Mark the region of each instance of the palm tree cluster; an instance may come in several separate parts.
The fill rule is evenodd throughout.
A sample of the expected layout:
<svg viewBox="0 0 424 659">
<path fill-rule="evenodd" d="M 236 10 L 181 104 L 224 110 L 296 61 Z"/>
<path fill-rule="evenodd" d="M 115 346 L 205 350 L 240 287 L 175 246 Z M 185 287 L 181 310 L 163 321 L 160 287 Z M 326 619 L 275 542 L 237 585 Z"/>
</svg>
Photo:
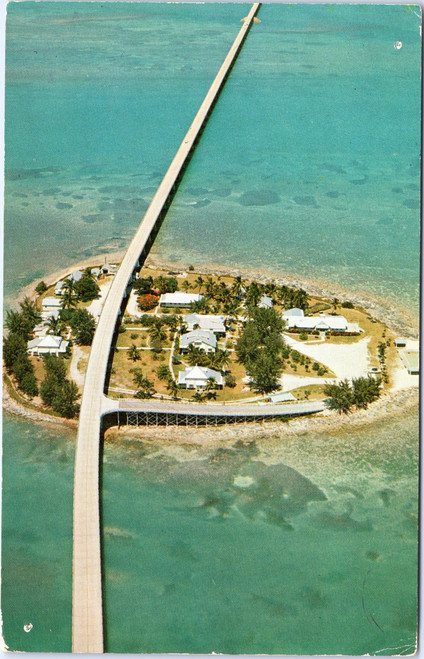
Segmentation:
<svg viewBox="0 0 424 659">
<path fill-rule="evenodd" d="M 324 389 L 324 393 L 328 397 L 327 404 L 329 408 L 335 410 L 341 414 L 343 413 L 348 414 L 354 405 L 358 409 L 366 409 L 370 403 L 378 399 L 381 393 L 381 380 L 369 375 L 368 377 L 361 377 L 353 379 L 351 385 L 346 378 L 338 384 L 327 384 Z"/>
<path fill-rule="evenodd" d="M 231 360 L 230 354 L 227 350 L 219 349 L 219 348 L 213 353 L 207 353 L 191 344 L 186 354 L 186 358 L 189 364 L 192 366 L 198 365 L 204 367 L 212 368 L 219 371 L 226 372 Z"/>
<path fill-rule="evenodd" d="M 156 393 L 152 382 L 146 377 L 145 377 L 141 368 L 135 368 L 130 370 L 133 374 L 133 381 L 137 388 L 137 391 L 134 398 L 144 399 L 142 398 L 151 398 L 155 392 Z"/>
<path fill-rule="evenodd" d="M 217 395 L 216 391 L 217 387 L 216 383 L 213 377 L 207 379 L 206 385 L 203 391 L 196 390 L 192 398 L 196 402 L 203 402 L 207 400 L 212 400 L 216 399 Z"/>
</svg>

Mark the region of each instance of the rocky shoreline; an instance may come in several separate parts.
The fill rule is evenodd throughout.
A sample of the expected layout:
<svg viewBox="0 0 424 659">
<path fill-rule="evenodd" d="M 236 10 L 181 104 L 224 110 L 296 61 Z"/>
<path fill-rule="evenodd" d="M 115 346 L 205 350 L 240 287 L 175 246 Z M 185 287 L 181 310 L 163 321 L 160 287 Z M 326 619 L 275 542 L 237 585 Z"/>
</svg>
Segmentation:
<svg viewBox="0 0 424 659">
<path fill-rule="evenodd" d="M 347 416 L 341 416 L 334 412 L 326 411 L 313 417 L 304 417 L 285 422 L 268 422 L 260 426 L 262 435 L 289 435 L 311 430 L 331 432 L 338 432 L 353 427 L 359 427 L 398 413 L 418 403 L 418 386 L 394 393 L 386 393 L 366 410 L 356 411 Z M 343 290 L 330 289 L 323 284 L 286 276 L 274 278 L 261 272 L 215 266 L 195 267 L 195 272 L 202 275 L 212 275 L 250 278 L 264 284 L 271 282 L 282 285 L 301 287 L 311 295 L 331 299 L 336 295 L 341 301 L 350 300 L 356 306 L 361 307 L 371 315 L 387 325 L 396 332 L 406 337 L 417 338 L 419 333 L 412 320 L 407 314 L 383 302 L 364 295 L 352 295 Z M 252 428 L 251 423 L 212 429 L 200 428 L 193 434 L 190 429 L 169 427 L 164 430 L 158 427 L 146 429 L 138 429 L 138 435 L 142 437 L 153 436 L 163 438 L 183 440 L 183 436 L 188 436 L 191 443 L 194 435 L 202 442 L 208 438 L 223 439 L 227 436 L 250 436 Z M 40 411 L 33 410 L 11 397 L 7 385 L 3 381 L 2 400 L 3 409 L 9 413 L 39 423 L 53 424 L 73 429 L 78 428 L 78 421 L 55 417 Z M 189 267 L 162 262 L 149 256 L 144 267 L 154 270 L 166 270 L 181 274 L 187 272 Z M 69 274 L 77 268 L 90 266 L 99 259 L 92 258 L 76 264 L 45 278 L 46 283 L 50 285 Z M 19 299 L 24 295 L 35 297 L 37 281 L 25 288 Z M 121 252 L 108 255 L 107 261 L 118 261 L 122 256 Z M 135 431 L 128 428 L 127 435 L 133 437 Z M 109 430 L 108 434 L 119 433 L 115 430 Z"/>
</svg>

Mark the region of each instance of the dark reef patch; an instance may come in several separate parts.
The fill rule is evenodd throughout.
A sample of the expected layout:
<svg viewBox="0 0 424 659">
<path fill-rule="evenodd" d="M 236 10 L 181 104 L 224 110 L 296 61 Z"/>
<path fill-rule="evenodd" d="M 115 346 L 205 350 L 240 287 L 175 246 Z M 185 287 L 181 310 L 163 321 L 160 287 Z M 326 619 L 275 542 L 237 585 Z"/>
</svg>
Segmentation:
<svg viewBox="0 0 424 659">
<path fill-rule="evenodd" d="M 416 210 L 420 208 L 420 201 L 417 199 L 406 199 L 402 201 L 403 205 L 410 209 Z"/>
<path fill-rule="evenodd" d="M 340 193 L 337 191 L 328 191 L 326 194 L 326 196 L 330 198 L 334 198 L 334 199 L 339 197 Z"/>
<path fill-rule="evenodd" d="M 310 206 L 315 208 L 319 208 L 318 204 L 315 197 L 311 195 L 305 195 L 301 196 L 296 196 L 295 195 L 294 200 L 297 205 L 307 206 Z"/>
<path fill-rule="evenodd" d="M 256 206 L 264 206 L 269 205 L 276 204 L 280 202 L 280 196 L 276 192 L 272 191 L 251 191 L 245 192 L 240 196 L 238 200 L 240 204 L 247 207 Z"/>
<path fill-rule="evenodd" d="M 69 203 L 63 202 L 60 202 L 56 203 L 56 208 L 60 210 L 65 209 L 72 209 L 73 207 L 73 205 Z"/>
</svg>

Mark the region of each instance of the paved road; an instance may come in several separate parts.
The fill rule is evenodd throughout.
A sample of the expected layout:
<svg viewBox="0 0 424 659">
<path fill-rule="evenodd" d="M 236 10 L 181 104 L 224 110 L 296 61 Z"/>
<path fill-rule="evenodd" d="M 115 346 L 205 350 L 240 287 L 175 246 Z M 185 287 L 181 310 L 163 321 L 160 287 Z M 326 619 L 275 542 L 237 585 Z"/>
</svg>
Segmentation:
<svg viewBox="0 0 424 659">
<path fill-rule="evenodd" d="M 74 483 L 73 564 L 72 629 L 72 652 L 87 653 L 103 653 L 103 630 L 99 494 L 99 466 L 101 407 L 109 353 L 121 305 L 134 270 L 138 265 L 141 252 L 147 246 L 158 219 L 202 128 L 240 48 L 259 7 L 257 2 L 252 7 L 234 42 L 155 195 L 131 243 L 111 286 L 101 313 L 90 353 L 85 379 L 85 383 L 81 404 L 75 462 Z"/>
</svg>

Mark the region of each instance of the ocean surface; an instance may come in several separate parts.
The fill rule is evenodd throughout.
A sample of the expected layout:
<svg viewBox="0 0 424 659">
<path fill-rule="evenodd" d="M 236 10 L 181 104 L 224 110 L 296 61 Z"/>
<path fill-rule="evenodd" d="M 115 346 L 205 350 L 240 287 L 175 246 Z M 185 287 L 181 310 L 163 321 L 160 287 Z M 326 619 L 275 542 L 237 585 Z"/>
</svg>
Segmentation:
<svg viewBox="0 0 424 659">
<path fill-rule="evenodd" d="M 118 652 L 164 652 L 409 654 L 415 641 L 417 569 L 417 410 L 402 418 L 336 437 L 310 434 L 299 438 L 299 454 L 261 439 L 258 427 L 250 430 L 251 447 L 236 446 L 213 457 L 188 449 L 182 458 L 133 443 L 105 444 L 103 461 L 104 581 L 107 651 Z M 420 126 L 420 15 L 417 6 L 263 5 L 199 143 L 153 249 L 155 257 L 177 263 L 230 265 L 319 280 L 380 297 L 411 314 L 416 324 L 419 304 Z M 22 2 L 8 4 L 6 61 L 5 302 L 11 305 L 24 285 L 75 262 L 126 247 L 235 36 L 250 5 Z M 3 476 L 2 610 L 5 642 L 14 650 L 70 651 L 72 516 L 74 434 L 4 417 Z M 248 493 L 237 485 L 239 475 L 253 479 Z"/>
</svg>

